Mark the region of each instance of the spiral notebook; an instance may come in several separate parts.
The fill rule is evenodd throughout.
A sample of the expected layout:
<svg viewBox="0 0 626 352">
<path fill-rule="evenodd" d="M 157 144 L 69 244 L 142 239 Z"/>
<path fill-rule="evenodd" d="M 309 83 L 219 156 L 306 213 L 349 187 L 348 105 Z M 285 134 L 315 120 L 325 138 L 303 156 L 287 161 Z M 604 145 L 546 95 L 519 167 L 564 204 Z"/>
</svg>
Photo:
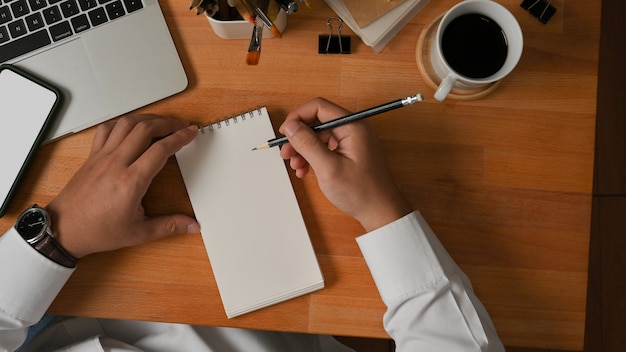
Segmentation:
<svg viewBox="0 0 626 352">
<path fill-rule="evenodd" d="M 275 136 L 266 108 L 258 108 L 202 127 L 196 139 L 178 152 L 176 156 L 195 215 L 200 224 L 203 239 L 227 316 L 231 318 L 323 288 L 324 281 L 290 181 L 284 161 L 280 157 L 278 147 L 252 151 L 253 147 Z"/>
</svg>

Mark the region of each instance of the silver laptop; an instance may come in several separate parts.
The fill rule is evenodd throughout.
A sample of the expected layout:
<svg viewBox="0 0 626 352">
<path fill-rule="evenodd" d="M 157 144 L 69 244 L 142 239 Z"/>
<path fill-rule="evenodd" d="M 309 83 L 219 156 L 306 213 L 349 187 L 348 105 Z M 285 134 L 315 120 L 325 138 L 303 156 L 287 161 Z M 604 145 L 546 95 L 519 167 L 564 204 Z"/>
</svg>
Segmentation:
<svg viewBox="0 0 626 352">
<path fill-rule="evenodd" d="M 47 136 L 48 141 L 79 131 L 184 90 L 188 81 L 169 32 L 158 2 L 154 0 L 6 0 L 0 3 L 0 62 L 13 64 L 59 87 L 64 95 L 64 103 Z"/>
</svg>

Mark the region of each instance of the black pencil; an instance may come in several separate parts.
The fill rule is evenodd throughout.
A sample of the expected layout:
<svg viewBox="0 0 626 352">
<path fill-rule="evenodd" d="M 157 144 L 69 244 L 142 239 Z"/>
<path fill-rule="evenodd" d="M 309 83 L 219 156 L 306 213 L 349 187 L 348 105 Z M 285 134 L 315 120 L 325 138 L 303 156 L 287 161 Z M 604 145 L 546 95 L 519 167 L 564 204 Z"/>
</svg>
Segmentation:
<svg viewBox="0 0 626 352">
<path fill-rule="evenodd" d="M 371 108 L 344 116 L 321 124 L 313 127 L 314 132 L 318 132 L 341 126 L 351 122 L 363 119 L 389 111 L 395 109 L 423 101 L 423 96 L 419 92 L 418 94 L 400 99 Z M 281 145 L 288 142 L 287 137 L 282 137 L 274 138 L 252 149 L 254 150 L 270 148 Z"/>
</svg>

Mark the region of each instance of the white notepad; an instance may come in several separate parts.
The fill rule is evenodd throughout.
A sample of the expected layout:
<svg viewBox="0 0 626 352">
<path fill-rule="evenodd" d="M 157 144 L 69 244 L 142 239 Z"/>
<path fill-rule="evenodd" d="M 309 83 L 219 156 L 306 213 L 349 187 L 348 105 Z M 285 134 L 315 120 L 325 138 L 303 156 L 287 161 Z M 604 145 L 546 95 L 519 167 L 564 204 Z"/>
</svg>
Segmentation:
<svg viewBox="0 0 626 352">
<path fill-rule="evenodd" d="M 229 318 L 243 314 L 323 288 L 324 281 L 284 163 L 279 154 L 279 148 L 272 148 L 252 151 L 253 147 L 275 137 L 266 108 L 259 108 L 243 114 L 203 127 L 195 140 L 178 152 L 176 156 L 195 215 L 200 224 L 202 236 L 215 277 L 226 313 Z"/>
</svg>

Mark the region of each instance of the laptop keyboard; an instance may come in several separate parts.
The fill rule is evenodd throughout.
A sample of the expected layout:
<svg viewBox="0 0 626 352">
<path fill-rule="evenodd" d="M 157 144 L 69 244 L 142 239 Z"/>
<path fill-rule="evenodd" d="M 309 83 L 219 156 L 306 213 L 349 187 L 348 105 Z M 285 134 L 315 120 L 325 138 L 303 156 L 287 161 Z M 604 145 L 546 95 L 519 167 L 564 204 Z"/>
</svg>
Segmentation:
<svg viewBox="0 0 626 352">
<path fill-rule="evenodd" d="M 46 46 L 63 39 L 113 20 L 143 8 L 142 0 L 0 0 L 0 63 L 6 61 Z"/>
</svg>

